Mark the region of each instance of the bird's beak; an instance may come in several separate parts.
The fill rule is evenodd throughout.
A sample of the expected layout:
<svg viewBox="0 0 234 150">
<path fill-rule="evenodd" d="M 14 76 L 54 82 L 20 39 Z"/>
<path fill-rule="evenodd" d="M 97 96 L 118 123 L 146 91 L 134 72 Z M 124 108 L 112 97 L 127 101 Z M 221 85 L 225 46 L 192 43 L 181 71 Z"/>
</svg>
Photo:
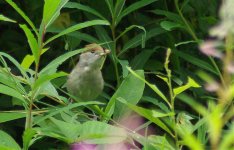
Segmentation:
<svg viewBox="0 0 234 150">
<path fill-rule="evenodd" d="M 102 56 L 106 55 L 111 52 L 111 51 L 107 49 L 103 49 L 103 52 L 99 54 Z"/>
</svg>

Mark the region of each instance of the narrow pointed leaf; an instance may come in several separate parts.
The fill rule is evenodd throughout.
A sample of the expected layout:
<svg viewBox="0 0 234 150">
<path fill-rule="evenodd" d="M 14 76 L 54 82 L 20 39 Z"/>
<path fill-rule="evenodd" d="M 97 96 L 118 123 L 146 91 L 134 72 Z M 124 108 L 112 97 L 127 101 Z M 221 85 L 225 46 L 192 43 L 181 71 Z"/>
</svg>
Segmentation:
<svg viewBox="0 0 234 150">
<path fill-rule="evenodd" d="M 25 150 L 28 150 L 31 145 L 35 142 L 35 140 L 33 140 L 33 138 L 36 134 L 36 130 L 32 128 L 29 128 L 25 130 L 23 134 L 23 146 Z"/>
<path fill-rule="evenodd" d="M 38 33 L 36 28 L 34 24 L 33 23 L 23 11 L 11 0 L 4 0 L 13 7 L 16 11 L 17 12 L 22 16 L 20 17 L 24 17 L 23 18 L 30 26 L 38 37 Z"/>
<path fill-rule="evenodd" d="M 45 0 L 44 8 L 43 13 L 43 20 L 42 22 L 45 26 L 45 28 L 49 28 L 47 27 L 52 24 L 59 15 L 60 13 L 60 11 L 68 1 L 69 0 Z"/>
<path fill-rule="evenodd" d="M 144 82 L 157 94 L 168 104 L 168 106 L 172 107 L 171 106 L 166 97 L 158 88 L 156 85 L 150 83 L 143 78 L 138 75 L 129 67 L 126 68 L 130 71 L 128 72 L 130 72 L 135 76 Z"/>
<path fill-rule="evenodd" d="M 23 96 L 21 95 L 23 94 L 21 94 L 17 91 L 7 86 L 0 84 L 0 93 L 3 94 L 13 97 L 17 98 L 18 99 L 19 99 L 24 102 L 25 101 Z"/>
<path fill-rule="evenodd" d="M 20 25 L 20 26 L 23 30 L 26 36 L 31 50 L 35 60 L 36 65 L 37 64 L 39 63 L 39 59 L 40 55 L 39 48 L 37 41 L 32 33 L 26 25 Z"/>
<path fill-rule="evenodd" d="M 20 71 L 23 76 L 27 79 L 29 78 L 25 71 L 17 61 L 17 59 L 16 61 L 13 57 L 6 53 L 2 52 L 0 52 L 0 60 L 3 55 L 5 57 L 14 64 L 16 68 Z"/>
<path fill-rule="evenodd" d="M 9 113 L 1 112 L 0 115 L 0 123 L 1 123 L 14 120 L 17 119 L 26 117 L 26 114 L 24 113 L 17 112 L 13 112 Z"/>
<path fill-rule="evenodd" d="M 3 150 L 21 150 L 20 146 L 16 143 L 16 142 L 10 135 L 5 132 L 1 130 L 0 131 L 0 138 L 1 136 L 0 141 L 0 149 Z"/>
<path fill-rule="evenodd" d="M 80 139 L 84 139 L 88 141 L 89 143 L 98 144 L 108 144 L 117 143 L 121 142 L 127 138 L 127 135 L 125 130 L 121 128 L 110 125 L 103 122 L 95 121 L 88 121 L 84 123 L 83 123 L 81 128 L 81 132 Z"/>
<path fill-rule="evenodd" d="M 106 20 L 106 18 L 102 16 L 99 12 L 92 8 L 88 6 L 75 2 L 68 2 L 65 6 L 65 8 L 74 8 L 87 12 L 96 16 L 104 20 Z"/>
<path fill-rule="evenodd" d="M 38 78 L 35 83 L 33 87 L 33 89 L 35 89 L 39 87 L 44 83 L 57 78 L 60 77 L 65 76 L 68 74 L 64 72 L 57 72 L 59 73 L 55 73 L 50 75 L 43 75 L 42 77 L 42 75 L 38 77 Z"/>
<path fill-rule="evenodd" d="M 150 4 L 158 0 L 141 0 L 139 1 L 138 1 L 134 3 L 122 11 L 121 15 L 118 17 L 116 24 L 118 24 L 121 20 L 121 19 L 130 13 L 145 6 Z"/>
<path fill-rule="evenodd" d="M 22 67 L 27 70 L 28 69 L 29 69 L 31 65 L 32 65 L 35 60 L 34 56 L 33 55 L 29 55 L 29 54 L 25 56 L 21 64 Z M 47 49 L 43 49 L 41 53 L 41 55 L 46 52 L 49 48 L 45 48 Z"/>
<path fill-rule="evenodd" d="M 113 0 L 105 0 L 106 3 L 108 7 L 112 17 L 114 16 L 114 9 Z"/>
<path fill-rule="evenodd" d="M 58 66 L 62 64 L 65 61 L 71 57 L 80 53 L 86 50 L 84 49 L 77 49 L 79 50 L 75 50 L 64 54 L 55 59 L 49 63 L 46 67 L 41 70 L 39 74 L 51 74 L 56 72 Z"/>
<path fill-rule="evenodd" d="M 9 18 L 5 16 L 0 14 L 0 21 L 4 21 L 9 22 L 16 23 L 16 21 Z"/>
<path fill-rule="evenodd" d="M 48 39 L 45 43 L 45 45 L 54 40 L 62 36 L 78 30 L 88 27 L 96 25 L 109 25 L 109 22 L 104 20 L 91 20 L 93 21 L 88 21 L 72 26 L 64 30 L 58 34 Z"/>
<path fill-rule="evenodd" d="M 173 92 L 176 98 L 176 94 L 177 95 L 188 89 L 192 87 L 197 88 L 202 87 L 197 83 L 193 80 L 193 79 L 189 77 L 188 80 L 188 82 L 184 85 L 173 89 Z"/>
</svg>

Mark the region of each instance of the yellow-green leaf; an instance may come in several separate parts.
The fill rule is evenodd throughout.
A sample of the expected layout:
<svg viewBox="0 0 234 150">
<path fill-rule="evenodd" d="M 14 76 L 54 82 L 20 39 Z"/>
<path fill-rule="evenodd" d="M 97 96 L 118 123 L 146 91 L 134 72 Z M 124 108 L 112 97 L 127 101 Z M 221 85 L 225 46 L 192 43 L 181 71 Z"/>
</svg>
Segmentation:
<svg viewBox="0 0 234 150">
<path fill-rule="evenodd" d="M 26 36 L 31 50 L 35 60 L 36 64 L 40 63 L 39 62 L 39 55 L 40 57 L 39 51 L 39 47 L 37 43 L 37 41 L 29 28 L 25 25 L 20 25 L 20 26 L 23 30 L 24 31 Z"/>
<path fill-rule="evenodd" d="M 179 94 L 192 87 L 197 88 L 201 87 L 199 84 L 190 77 L 188 78 L 188 82 L 184 85 L 173 89 L 174 94 L 174 98 L 175 97 Z"/>
<path fill-rule="evenodd" d="M 3 15 L 0 15 L 0 21 L 5 21 L 9 22 L 16 23 L 16 21 L 9 18 Z"/>
<path fill-rule="evenodd" d="M 25 56 L 21 64 L 21 66 L 25 69 L 29 69 L 32 64 L 35 60 L 33 55 L 29 55 L 29 54 Z M 50 48 L 46 48 L 42 50 L 41 55 L 49 49 Z"/>
</svg>

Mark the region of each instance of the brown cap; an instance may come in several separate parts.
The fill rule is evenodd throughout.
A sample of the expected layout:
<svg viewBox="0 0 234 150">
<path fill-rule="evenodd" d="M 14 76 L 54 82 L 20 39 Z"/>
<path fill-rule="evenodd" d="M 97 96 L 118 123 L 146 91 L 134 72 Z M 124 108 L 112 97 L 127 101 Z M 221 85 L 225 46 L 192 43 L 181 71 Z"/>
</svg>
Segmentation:
<svg viewBox="0 0 234 150">
<path fill-rule="evenodd" d="M 103 51 L 103 48 L 99 45 L 95 43 L 91 43 L 93 44 L 89 44 L 84 47 L 91 51 L 94 51 L 92 50 L 97 51 Z"/>
<path fill-rule="evenodd" d="M 98 51 L 102 54 L 100 55 L 104 55 L 110 53 L 110 50 L 106 49 L 104 49 L 99 45 L 95 43 L 91 43 L 93 44 L 89 44 L 84 47 L 87 48 L 88 51 Z"/>
</svg>

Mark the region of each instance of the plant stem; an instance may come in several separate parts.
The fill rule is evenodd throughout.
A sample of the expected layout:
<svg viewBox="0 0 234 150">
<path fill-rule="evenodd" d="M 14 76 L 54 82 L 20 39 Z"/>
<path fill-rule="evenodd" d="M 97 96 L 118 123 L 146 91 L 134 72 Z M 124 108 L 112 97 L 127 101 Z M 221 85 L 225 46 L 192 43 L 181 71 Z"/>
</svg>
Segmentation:
<svg viewBox="0 0 234 150">
<path fill-rule="evenodd" d="M 219 77 L 223 86 L 225 87 L 225 83 L 224 78 L 221 72 L 213 58 L 210 56 L 208 57 L 215 68 L 216 72 L 217 71 L 219 75 Z"/>
<path fill-rule="evenodd" d="M 230 72 L 228 68 L 230 67 L 231 64 L 232 66 L 233 54 L 233 50 L 232 52 L 233 46 L 232 47 L 233 43 L 233 40 L 234 42 L 233 36 L 232 34 L 228 34 L 226 37 L 225 46 L 226 44 L 226 54 L 223 61 L 224 62 L 224 66 L 223 73 L 225 85 L 230 85 L 231 81 L 231 79 Z"/>
<path fill-rule="evenodd" d="M 35 63 L 35 69 L 34 84 L 38 78 L 39 67 L 41 54 L 43 48 L 43 44 L 45 33 L 45 27 L 43 27 L 42 32 L 39 37 L 38 47 L 39 46 L 38 52 L 39 50 L 38 62 Z M 35 97 L 35 93 L 37 92 L 33 91 L 33 95 L 32 93 L 30 100 L 29 98 L 29 109 L 27 114 L 28 114 L 26 119 L 26 123 L 25 127 L 26 129 L 31 128 L 32 128 L 33 114 L 32 115 L 33 106 L 33 102 Z"/>
<path fill-rule="evenodd" d="M 113 59 L 115 59 L 114 62 L 115 71 L 117 82 L 117 89 L 120 85 L 120 80 L 119 75 L 118 66 L 116 60 L 116 58 Z"/>
<path fill-rule="evenodd" d="M 39 54 L 38 63 L 36 63 L 35 68 L 35 81 L 38 77 L 39 68 L 41 53 L 43 48 L 43 44 L 45 33 L 45 27 L 43 27 L 41 37 L 39 37 L 40 39 L 39 43 L 38 41 L 39 51 L 38 49 L 39 53 L 38 51 Z"/>
<path fill-rule="evenodd" d="M 171 70 L 169 68 L 170 57 L 171 53 L 171 49 L 168 49 L 166 54 L 166 58 L 164 66 L 165 69 L 167 74 L 167 80 L 168 78 L 167 84 L 169 89 L 169 93 L 171 105 L 171 110 L 173 114 L 174 114 L 172 119 L 173 121 L 174 137 L 177 149 L 179 149 L 179 143 L 178 136 L 176 128 L 176 124 L 175 109 L 174 102 L 175 104 L 175 98 L 172 85 L 171 78 Z"/>
<path fill-rule="evenodd" d="M 186 26 L 188 31 L 191 35 L 195 41 L 199 42 L 199 40 L 194 32 L 187 21 L 183 15 L 183 14 L 180 9 L 178 4 L 178 0 L 174 0 L 174 1 L 176 8 L 176 9 L 180 16 Z"/>
<path fill-rule="evenodd" d="M 178 136 L 176 128 L 176 120 L 175 113 L 176 115 L 175 110 L 175 108 L 174 103 L 175 105 L 175 100 L 172 86 L 171 79 L 171 71 L 169 71 L 171 70 L 167 71 L 168 81 L 169 95 L 170 95 L 171 109 L 172 113 L 174 114 L 172 119 L 173 119 L 174 137 L 175 135 L 174 139 L 175 138 L 176 147 L 179 148 L 179 143 Z"/>
<path fill-rule="evenodd" d="M 116 34 L 115 29 L 115 20 L 116 19 L 112 18 L 111 33 L 112 31 L 112 38 L 114 42 L 114 53 L 112 54 L 113 58 L 113 63 L 114 65 L 116 78 L 117 82 L 117 87 L 116 85 L 117 89 L 120 85 L 120 80 L 118 68 L 118 66 L 117 62 L 118 64 L 117 59 L 117 51 L 116 40 L 116 36 L 115 32 Z"/>
<path fill-rule="evenodd" d="M 33 100 L 31 100 L 29 106 L 29 110 L 28 110 L 26 124 L 25 129 L 33 128 L 32 127 L 32 116 L 33 118 L 32 113 L 33 103 L 31 101 Z"/>
</svg>

